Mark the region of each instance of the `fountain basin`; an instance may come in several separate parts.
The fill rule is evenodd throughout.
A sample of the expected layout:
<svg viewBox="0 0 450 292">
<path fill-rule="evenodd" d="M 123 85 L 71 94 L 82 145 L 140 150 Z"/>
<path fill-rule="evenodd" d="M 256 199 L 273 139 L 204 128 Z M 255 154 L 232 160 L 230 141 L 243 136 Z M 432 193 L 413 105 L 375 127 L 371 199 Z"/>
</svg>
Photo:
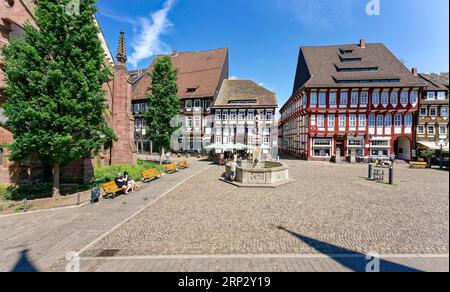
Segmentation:
<svg viewBox="0 0 450 292">
<path fill-rule="evenodd" d="M 271 188 L 275 188 L 289 183 L 295 181 L 289 178 L 289 167 L 282 164 L 283 163 L 266 161 L 267 162 L 261 162 L 255 165 L 249 162 L 238 163 L 236 178 L 235 182 L 227 181 L 231 174 L 231 166 L 227 165 L 226 168 L 226 176 L 223 180 L 240 187 L 250 187 Z"/>
</svg>

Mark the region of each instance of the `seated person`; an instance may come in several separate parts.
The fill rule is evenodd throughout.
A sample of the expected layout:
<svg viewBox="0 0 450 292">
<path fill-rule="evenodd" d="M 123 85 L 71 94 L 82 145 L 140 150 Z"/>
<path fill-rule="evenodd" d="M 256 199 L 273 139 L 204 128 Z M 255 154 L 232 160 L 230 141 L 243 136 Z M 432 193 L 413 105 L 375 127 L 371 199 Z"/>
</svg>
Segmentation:
<svg viewBox="0 0 450 292">
<path fill-rule="evenodd" d="M 124 173 L 124 178 L 127 183 L 130 188 L 131 186 L 131 190 L 133 193 L 135 189 L 139 189 L 140 188 L 138 184 L 130 177 L 128 172 L 126 170 Z"/>
<path fill-rule="evenodd" d="M 115 182 L 118 187 L 118 188 L 122 189 L 125 193 L 125 194 L 129 194 L 128 193 L 131 188 L 127 181 L 126 180 L 122 175 L 123 174 L 118 173 L 115 179 Z"/>
</svg>

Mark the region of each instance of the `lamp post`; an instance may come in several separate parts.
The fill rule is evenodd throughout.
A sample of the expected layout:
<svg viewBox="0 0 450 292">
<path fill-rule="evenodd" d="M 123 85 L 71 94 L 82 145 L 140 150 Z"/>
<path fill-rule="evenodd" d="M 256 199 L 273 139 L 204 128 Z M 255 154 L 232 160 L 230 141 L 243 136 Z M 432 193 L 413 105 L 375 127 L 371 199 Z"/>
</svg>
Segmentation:
<svg viewBox="0 0 450 292">
<path fill-rule="evenodd" d="M 369 147 L 368 164 L 369 172 L 368 176 L 369 180 L 373 180 L 374 178 L 373 164 L 371 162 L 371 147 L 372 139 L 372 135 L 369 135 Z"/>
<path fill-rule="evenodd" d="M 449 142 L 448 139 L 444 139 L 446 140 L 436 140 L 436 142 L 435 142 L 437 147 L 440 147 L 440 169 L 443 169 L 443 148 L 448 146 Z"/>
</svg>

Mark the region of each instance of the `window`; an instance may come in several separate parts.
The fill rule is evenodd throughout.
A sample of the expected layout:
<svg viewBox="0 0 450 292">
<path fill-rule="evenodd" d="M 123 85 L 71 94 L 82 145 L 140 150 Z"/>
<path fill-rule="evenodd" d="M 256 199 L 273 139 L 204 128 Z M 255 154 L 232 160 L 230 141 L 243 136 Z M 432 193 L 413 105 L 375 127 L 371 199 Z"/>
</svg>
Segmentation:
<svg viewBox="0 0 450 292">
<path fill-rule="evenodd" d="M 210 109 L 211 105 L 211 101 L 207 100 L 209 101 L 205 101 L 205 109 L 208 110 Z"/>
<path fill-rule="evenodd" d="M 372 115 L 369 115 L 369 127 L 375 127 L 375 119 L 376 119 L 374 114 L 370 114 Z"/>
<path fill-rule="evenodd" d="M 191 100 L 187 100 L 186 103 L 186 107 L 187 109 L 191 109 L 192 107 L 192 101 Z"/>
<path fill-rule="evenodd" d="M 397 105 L 398 103 L 398 92 L 392 92 L 391 95 L 391 104 L 393 105 Z"/>
<path fill-rule="evenodd" d="M 336 80 L 336 83 L 341 84 L 360 84 L 379 83 L 399 83 L 400 81 L 400 79 L 357 79 L 355 80 Z"/>
<path fill-rule="evenodd" d="M 139 104 L 133 104 L 133 113 L 135 114 L 139 114 L 140 108 Z"/>
<path fill-rule="evenodd" d="M 361 104 L 363 105 L 367 105 L 368 103 L 368 99 L 369 93 L 367 92 L 362 92 L 361 95 Z"/>
<path fill-rule="evenodd" d="M 372 96 L 372 104 L 374 105 L 378 105 L 380 102 L 380 93 L 378 92 L 374 92 Z"/>
<path fill-rule="evenodd" d="M 402 125 L 402 115 L 397 114 L 397 115 L 394 116 L 394 126 L 399 127 L 403 126 Z"/>
<path fill-rule="evenodd" d="M 220 112 L 216 112 L 215 115 L 215 119 L 216 121 L 220 121 L 221 119 L 221 113 Z"/>
<path fill-rule="evenodd" d="M 418 101 L 418 91 L 412 91 L 411 94 L 410 99 L 410 103 L 412 104 L 416 104 Z"/>
<path fill-rule="evenodd" d="M 382 92 L 381 97 L 381 102 L 383 105 L 387 105 L 389 102 L 389 92 Z"/>
<path fill-rule="evenodd" d="M 201 108 L 201 100 L 195 100 L 194 103 L 194 108 L 199 109 Z"/>
<path fill-rule="evenodd" d="M 428 111 L 427 107 L 422 107 L 420 111 L 420 116 L 425 117 L 428 115 Z"/>
<path fill-rule="evenodd" d="M 447 133 L 447 126 L 443 125 L 439 126 L 439 134 L 442 135 L 446 135 Z"/>
<path fill-rule="evenodd" d="M 435 133 L 435 126 L 428 126 L 428 134 L 430 135 L 434 135 Z"/>
<path fill-rule="evenodd" d="M 412 122 L 413 124 L 412 118 L 412 114 L 406 114 L 405 117 L 405 122 L 404 120 L 405 126 L 406 127 L 412 127 Z"/>
<path fill-rule="evenodd" d="M 449 108 L 447 107 L 442 107 L 441 110 L 441 117 L 447 118 L 449 115 Z"/>
<path fill-rule="evenodd" d="M 186 127 L 188 128 L 192 128 L 192 117 L 187 117 L 186 120 Z"/>
<path fill-rule="evenodd" d="M 317 93 L 313 92 L 311 92 L 310 95 L 310 106 L 313 107 L 317 105 Z"/>
<path fill-rule="evenodd" d="M 340 72 L 360 72 L 377 71 L 378 69 L 378 67 L 367 67 L 363 68 L 362 67 L 358 68 L 337 68 L 337 71 Z"/>
<path fill-rule="evenodd" d="M 348 92 L 341 92 L 340 95 L 340 104 L 343 105 L 347 105 L 348 103 Z"/>
<path fill-rule="evenodd" d="M 407 91 L 402 91 L 400 97 L 400 103 L 405 105 L 408 104 L 408 100 L 409 94 Z"/>
<path fill-rule="evenodd" d="M 328 118 L 328 127 L 330 128 L 334 128 L 335 126 L 335 115 L 329 115 Z"/>
<path fill-rule="evenodd" d="M 247 120 L 251 121 L 254 120 L 254 113 L 255 112 L 252 111 L 248 112 L 247 116 Z"/>
<path fill-rule="evenodd" d="M 377 147 L 375 146 L 382 147 L 389 147 L 390 145 L 389 140 L 373 139 L 371 143 L 371 145 Z"/>
<path fill-rule="evenodd" d="M 238 119 L 242 121 L 245 120 L 246 116 L 245 112 L 244 111 L 240 111 L 238 117 Z"/>
<path fill-rule="evenodd" d="M 331 140 L 329 139 L 314 139 L 313 147 L 314 146 L 331 146 Z"/>
<path fill-rule="evenodd" d="M 325 126 L 324 121 L 324 115 L 318 115 L 317 118 L 317 125 L 319 128 L 323 128 Z"/>
<path fill-rule="evenodd" d="M 446 92 L 438 92 L 437 95 L 437 99 L 440 100 L 445 100 L 446 96 Z"/>
<path fill-rule="evenodd" d="M 186 91 L 188 93 L 195 93 L 197 90 L 197 88 L 187 88 Z"/>
<path fill-rule="evenodd" d="M 360 114 L 359 117 L 359 127 L 366 127 L 367 122 L 366 121 L 366 115 L 362 114 Z"/>
<path fill-rule="evenodd" d="M 418 134 L 420 135 L 424 135 L 425 133 L 425 126 L 423 125 L 419 125 L 418 128 Z"/>
<path fill-rule="evenodd" d="M 339 127 L 346 127 L 346 115 L 339 115 Z"/>
<path fill-rule="evenodd" d="M 357 92 L 352 92 L 351 97 L 351 105 L 357 105 L 359 100 L 359 93 Z"/>
<path fill-rule="evenodd" d="M 434 100 L 435 98 L 435 92 L 428 92 L 427 95 L 427 100 Z"/>
<path fill-rule="evenodd" d="M 330 94 L 329 101 L 330 105 L 336 105 L 337 103 L 337 93 L 335 92 L 331 92 Z"/>
<path fill-rule="evenodd" d="M 326 93 L 324 92 L 320 92 L 319 95 L 319 106 L 325 106 L 326 104 Z"/>
<path fill-rule="evenodd" d="M 272 121 L 273 116 L 272 112 L 267 112 L 266 115 L 266 120 L 268 121 Z"/>
<path fill-rule="evenodd" d="M 230 119 L 231 121 L 235 121 L 237 117 L 237 115 L 235 111 L 232 111 L 230 114 Z"/>
<path fill-rule="evenodd" d="M 202 117 L 196 116 L 194 118 L 194 127 L 197 128 L 201 127 L 201 118 Z"/>
<path fill-rule="evenodd" d="M 265 145 L 269 145 L 270 143 L 270 137 L 268 136 L 264 136 L 263 138 L 263 142 Z"/>
<path fill-rule="evenodd" d="M 392 125 L 392 115 L 388 114 L 385 117 L 385 127 L 391 127 Z"/>
<path fill-rule="evenodd" d="M 228 112 L 223 112 L 222 115 L 222 119 L 225 121 L 227 121 L 229 117 L 228 114 Z"/>
<path fill-rule="evenodd" d="M 437 108 L 435 107 L 431 107 L 430 110 L 430 116 L 432 117 L 436 117 L 437 115 Z"/>
<path fill-rule="evenodd" d="M 384 125 L 384 116 L 382 115 L 377 115 L 377 127 L 383 127 Z"/>
<path fill-rule="evenodd" d="M 353 147 L 363 147 L 364 145 L 364 139 L 360 138 L 348 138 L 348 146 Z"/>
<path fill-rule="evenodd" d="M 216 142 L 217 143 L 222 144 L 222 137 L 220 136 L 216 136 L 215 140 Z"/>
<path fill-rule="evenodd" d="M 351 115 L 350 115 L 349 119 L 349 123 L 350 127 L 356 127 L 357 123 L 357 116 L 353 114 Z"/>
</svg>

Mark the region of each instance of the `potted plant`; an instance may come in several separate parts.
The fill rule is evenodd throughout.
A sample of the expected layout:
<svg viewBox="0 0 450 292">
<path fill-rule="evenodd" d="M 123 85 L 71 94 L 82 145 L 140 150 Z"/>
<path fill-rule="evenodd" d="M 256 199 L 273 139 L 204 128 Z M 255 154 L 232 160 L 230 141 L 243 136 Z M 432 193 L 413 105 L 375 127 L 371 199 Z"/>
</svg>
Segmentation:
<svg viewBox="0 0 450 292">
<path fill-rule="evenodd" d="M 426 149 L 421 152 L 421 156 L 427 164 L 429 168 L 431 167 L 431 163 L 432 159 L 436 156 L 436 151 L 431 149 Z"/>
</svg>

